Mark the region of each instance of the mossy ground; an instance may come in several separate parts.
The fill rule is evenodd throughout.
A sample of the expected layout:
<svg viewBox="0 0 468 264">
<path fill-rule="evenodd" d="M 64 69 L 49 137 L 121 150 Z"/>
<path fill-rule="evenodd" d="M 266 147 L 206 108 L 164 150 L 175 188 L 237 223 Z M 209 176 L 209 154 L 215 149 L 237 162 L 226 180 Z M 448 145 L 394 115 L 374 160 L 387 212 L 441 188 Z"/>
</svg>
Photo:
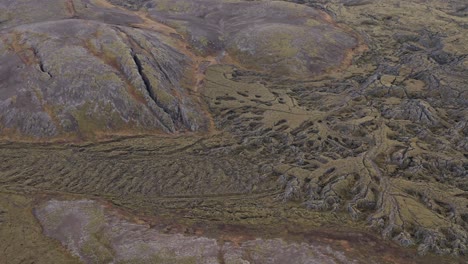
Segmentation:
<svg viewBox="0 0 468 264">
<path fill-rule="evenodd" d="M 355 229 L 372 232 L 412 249 L 408 252 L 452 254 L 458 258 L 432 258 L 440 262 L 463 262 L 466 257 L 467 226 L 466 139 L 466 75 L 465 18 L 452 12 L 446 2 L 431 1 L 431 8 L 418 2 L 368 2 L 358 5 L 343 5 L 339 0 L 322 7 L 336 15 L 337 20 L 366 36 L 369 50 L 361 56 L 349 60 L 353 65 L 340 71 L 330 71 L 323 75 L 302 78 L 265 71 L 261 73 L 230 66 L 212 66 L 207 69 L 203 88 L 194 94 L 207 103 L 217 129 L 210 134 L 192 134 L 165 136 L 147 136 L 113 137 L 108 141 L 83 142 L 74 144 L 50 143 L 45 144 L 2 141 L 0 147 L 0 188 L 9 191 L 1 205 L 8 209 L 9 218 L 23 221 L 8 220 L 2 227 L 6 240 L 13 239 L 4 249 L 14 264 L 23 260 L 12 254 L 22 248 L 22 240 L 35 241 L 28 259 L 50 247 L 54 249 L 49 257 L 71 262 L 66 252 L 58 253 L 58 242 L 41 237 L 29 209 L 32 195 L 43 192 L 59 196 L 64 193 L 105 199 L 137 215 L 176 219 L 189 226 L 204 225 L 215 236 L 224 233 L 222 226 L 240 226 L 251 231 L 252 235 L 262 237 L 284 237 L 298 241 L 311 241 L 303 235 L 311 230 L 340 227 L 344 232 Z M 57 73 L 65 66 L 63 58 L 73 58 L 74 53 L 98 51 L 92 61 L 105 62 L 103 67 L 114 70 L 116 75 L 102 75 L 98 81 L 106 83 L 122 80 L 113 50 L 126 51 L 111 41 L 109 48 L 102 50 L 92 45 L 56 51 L 66 56 L 50 57 Z M 108 241 L 98 232 L 84 248 L 98 260 L 108 259 L 113 253 L 97 245 L 109 245 Z M 91 120 L 87 109 L 79 109 L 76 116 L 86 132 L 113 128 L 99 118 Z M 132 47 L 146 57 L 157 53 L 146 35 L 125 33 L 133 38 Z M 291 40 L 286 37 L 279 39 L 272 49 L 288 57 L 296 50 L 288 44 Z M 176 94 L 159 90 L 155 97 L 168 109 Z M 159 87 L 160 79 L 145 73 L 153 87 Z M 142 63 L 139 75 L 150 69 L 151 64 Z M 412 260 L 430 264 L 428 259 L 413 256 Z M 25 62 L 33 63 L 31 53 L 25 52 Z M 359 245 L 364 247 L 377 241 L 371 240 Z M 310 46 L 305 48 L 314 55 L 316 51 Z M 107 111 L 111 109 L 109 105 L 98 105 Z M 11 44 L 21 44 L 18 39 L 12 39 Z M 135 67 L 128 70 L 138 74 L 136 62 Z M 324 35 L 330 41 L 338 36 Z M 315 23 L 300 21 L 316 28 Z M 72 78 L 75 74 L 68 72 L 66 77 Z M 61 108 L 49 108 L 55 113 Z M 159 255 L 154 261 L 162 261 Z"/>
</svg>

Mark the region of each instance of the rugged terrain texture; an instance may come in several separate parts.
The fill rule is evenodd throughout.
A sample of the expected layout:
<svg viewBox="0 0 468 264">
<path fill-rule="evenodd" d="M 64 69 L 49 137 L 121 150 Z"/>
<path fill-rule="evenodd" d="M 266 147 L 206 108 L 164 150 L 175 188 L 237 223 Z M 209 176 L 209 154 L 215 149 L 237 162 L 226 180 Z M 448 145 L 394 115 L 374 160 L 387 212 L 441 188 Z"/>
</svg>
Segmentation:
<svg viewBox="0 0 468 264">
<path fill-rule="evenodd" d="M 53 8 L 46 14 L 30 10 L 36 6 L 51 5 L 50 1 L 16 1 L 3 4 L 4 21 L 0 24 L 3 39 L 0 43 L 1 109 L 0 127 L 2 134 L 13 138 L 23 136 L 27 138 L 91 138 L 104 134 L 128 134 L 156 132 L 169 133 L 210 130 L 209 118 L 198 100 L 191 93 L 196 92 L 203 71 L 208 65 L 219 63 L 226 57 L 232 57 L 240 66 L 280 74 L 304 76 L 338 67 L 347 59 L 358 44 L 358 39 L 332 24 L 328 15 L 320 11 L 282 2 L 239 3 L 224 3 L 220 1 L 168 1 L 158 2 L 148 17 L 139 13 L 117 9 L 102 1 L 70 1 L 56 0 Z"/>
<path fill-rule="evenodd" d="M 465 263 L 468 252 L 468 27 L 467 6 L 463 1 L 347 1 L 217 1 L 211 0 L 135 1 L 23 1 L 0 2 L 0 135 L 0 189 L 6 201 L 0 203 L 0 232 L 13 243 L 0 243 L 6 257 L 11 259 L 24 242 L 39 255 L 48 247 L 54 248 L 38 262 L 48 263 L 54 258 L 68 261 L 134 263 L 139 256 L 143 262 L 232 263 L 281 263 L 281 257 L 297 258 L 297 263 L 314 263 L 327 258 L 332 263 Z M 356 231 L 368 240 L 350 237 L 328 241 L 334 232 L 317 235 L 315 241 L 299 234 L 336 228 L 341 235 Z M 90 199 L 107 201 L 144 220 L 129 219 Z M 188 228 L 169 231 L 156 224 L 168 220 Z M 53 3 L 47 12 L 31 12 L 31 7 Z M 228 237 L 230 227 L 246 235 L 241 239 Z M 34 211 L 39 223 L 15 206 Z M 165 248 L 156 235 L 171 241 Z M 266 252 L 284 252 L 269 259 Z M 365 232 L 377 233 L 383 242 Z M 122 236 L 130 247 L 123 249 Z M 71 252 L 60 249 L 58 240 Z M 13 221 L 24 216 L 24 224 Z M 41 224 L 45 236 L 38 233 Z M 384 248 L 393 250 L 380 255 Z M 401 247 L 396 250 L 388 241 Z M 68 143 L 45 142 L 60 140 Z M 12 263 L 25 261 L 17 258 Z"/>
</svg>

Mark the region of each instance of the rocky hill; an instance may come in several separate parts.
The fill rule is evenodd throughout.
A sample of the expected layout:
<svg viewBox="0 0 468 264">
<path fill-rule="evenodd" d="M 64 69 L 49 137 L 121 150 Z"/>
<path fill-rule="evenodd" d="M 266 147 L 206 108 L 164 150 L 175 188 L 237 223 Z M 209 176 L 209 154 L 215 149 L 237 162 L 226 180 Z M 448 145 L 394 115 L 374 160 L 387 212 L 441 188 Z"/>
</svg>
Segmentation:
<svg viewBox="0 0 468 264">
<path fill-rule="evenodd" d="M 137 134 L 155 132 L 170 133 L 196 131 L 208 131 L 210 127 L 209 117 L 195 94 L 204 70 L 208 65 L 230 60 L 241 67 L 290 76 L 303 76 L 320 73 L 340 66 L 353 52 L 358 43 L 357 37 L 334 25 L 326 13 L 313 9 L 282 2 L 238 3 L 224 3 L 217 1 L 163 1 L 148 5 L 155 11 L 144 14 L 113 7 L 101 1 L 57 1 L 53 4 L 49 1 L 25 1 L 3 4 L 2 39 L 0 52 L 2 84 L 0 134 L 15 138 L 23 136 L 29 138 L 91 138 L 108 134 Z M 42 12 L 43 5 L 54 7 Z"/>
<path fill-rule="evenodd" d="M 9 263 L 76 263 L 285 263 L 285 259 L 300 263 L 465 263 L 468 251 L 468 13 L 464 0 L 397 1 L 337 0 L 254 1 L 234 0 L 0 0 L 0 198 L 0 249 Z"/>
</svg>

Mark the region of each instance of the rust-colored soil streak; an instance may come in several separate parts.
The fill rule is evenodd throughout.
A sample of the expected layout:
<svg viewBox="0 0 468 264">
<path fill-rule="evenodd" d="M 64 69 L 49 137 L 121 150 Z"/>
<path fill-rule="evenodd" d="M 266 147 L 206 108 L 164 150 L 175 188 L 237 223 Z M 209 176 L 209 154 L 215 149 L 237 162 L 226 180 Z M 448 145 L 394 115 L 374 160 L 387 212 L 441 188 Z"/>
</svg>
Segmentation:
<svg viewBox="0 0 468 264">
<path fill-rule="evenodd" d="M 76 15 L 76 11 L 73 0 L 67 0 L 66 4 L 67 10 L 68 12 L 71 17 L 75 17 Z"/>
</svg>

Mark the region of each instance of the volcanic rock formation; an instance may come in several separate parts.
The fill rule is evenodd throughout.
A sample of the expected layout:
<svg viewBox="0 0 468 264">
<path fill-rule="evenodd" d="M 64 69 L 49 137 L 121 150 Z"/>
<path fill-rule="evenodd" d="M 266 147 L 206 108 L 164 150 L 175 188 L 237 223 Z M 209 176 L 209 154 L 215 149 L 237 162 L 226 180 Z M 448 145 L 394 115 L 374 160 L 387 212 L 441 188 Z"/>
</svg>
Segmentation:
<svg viewBox="0 0 468 264">
<path fill-rule="evenodd" d="M 135 252 L 149 252 L 165 243 L 147 237 L 162 235 L 174 243 L 165 248 L 170 252 L 190 248 L 192 261 L 228 263 L 229 257 L 259 263 L 278 262 L 282 256 L 267 260 L 265 255 L 252 253 L 254 247 L 270 252 L 295 252 L 299 263 L 314 262 L 300 258 L 304 252 L 323 253 L 327 246 L 313 249 L 309 232 L 322 232 L 319 237 L 349 237 L 331 252 L 335 262 L 365 262 L 358 255 L 370 256 L 369 263 L 465 263 L 468 250 L 468 57 L 467 10 L 465 0 L 396 1 L 338 0 L 245 1 L 240 0 L 8 0 L 0 1 L 0 197 L 0 250 L 14 263 L 33 262 L 50 263 L 52 259 L 64 259 L 94 263 L 98 260 L 127 260 L 136 255 L 120 256 L 119 234 L 127 236 Z M 122 215 L 105 213 L 101 201 L 141 220 L 123 219 Z M 171 222 L 171 227 L 190 236 L 168 234 L 157 224 L 160 219 Z M 204 256 L 191 242 L 200 241 L 212 249 Z M 83 225 L 71 230 L 62 228 L 71 217 Z M 234 229 L 248 235 L 241 239 L 232 239 L 226 230 Z M 98 212 L 101 217 L 94 223 L 89 212 Z M 24 244 L 29 249 L 21 256 L 16 253 Z M 376 254 L 397 246 L 394 254 Z M 355 243 L 365 249 L 355 250 L 346 243 Z M 215 230 L 210 235 L 195 232 L 199 230 Z M 59 248 L 61 242 L 74 256 Z M 332 242 L 322 239 L 319 246 Z M 324 230 L 336 229 L 340 235 Z M 32 209 L 40 223 L 33 220 Z M 149 239 L 138 241 L 140 235 Z"/>
<path fill-rule="evenodd" d="M 242 2 L 234 3 L 214 1 L 160 1 L 150 4 L 149 19 L 139 13 L 110 7 L 101 1 L 64 1 L 56 0 L 52 10 L 45 14 L 35 11 L 32 7 L 53 5 L 49 2 L 25 1 L 3 4 L 7 19 L 0 26 L 3 30 L 0 51 L 1 101 L 0 134 L 12 137 L 22 136 L 32 138 L 74 137 L 87 138 L 102 134 L 137 134 L 155 132 L 170 133 L 192 131 L 207 131 L 211 123 L 195 93 L 200 77 L 207 65 L 221 62 L 224 57 L 230 57 L 242 67 L 266 71 L 277 74 L 308 76 L 339 66 L 357 42 L 355 38 L 329 22 L 326 14 L 320 11 L 282 2 L 248 3 Z M 175 30 L 160 23 L 171 25 Z"/>
</svg>

